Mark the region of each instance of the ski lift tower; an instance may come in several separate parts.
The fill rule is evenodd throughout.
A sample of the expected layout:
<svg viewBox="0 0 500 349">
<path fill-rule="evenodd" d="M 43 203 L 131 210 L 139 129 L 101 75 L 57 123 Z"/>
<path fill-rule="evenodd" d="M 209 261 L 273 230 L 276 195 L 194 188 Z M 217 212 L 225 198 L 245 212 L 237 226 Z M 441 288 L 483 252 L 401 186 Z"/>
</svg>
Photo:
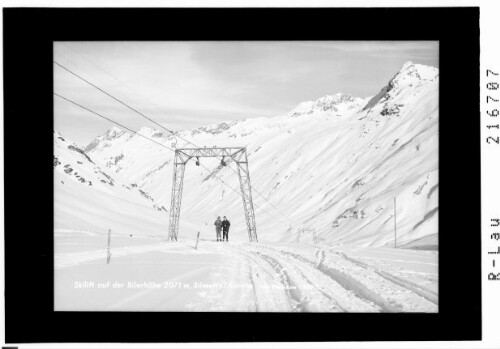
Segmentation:
<svg viewBox="0 0 500 349">
<path fill-rule="evenodd" d="M 301 227 L 303 228 L 299 228 L 297 232 L 297 241 L 295 242 L 299 243 L 300 241 L 301 236 L 303 236 L 306 234 L 312 234 L 312 239 L 314 244 L 317 244 L 317 240 L 318 241 L 315 228 L 307 227 Z"/>
<path fill-rule="evenodd" d="M 196 158 L 196 165 L 199 165 L 199 158 L 206 157 L 221 158 L 221 165 L 226 166 L 225 158 L 234 161 L 237 165 L 241 192 L 246 223 L 250 242 L 258 242 L 257 237 L 255 216 L 252 197 L 251 186 L 246 147 L 229 147 L 219 148 L 216 147 L 212 148 L 179 148 L 175 150 L 175 157 L 173 173 L 172 190 L 168 240 L 177 242 L 179 223 L 185 167 L 191 158 Z"/>
</svg>

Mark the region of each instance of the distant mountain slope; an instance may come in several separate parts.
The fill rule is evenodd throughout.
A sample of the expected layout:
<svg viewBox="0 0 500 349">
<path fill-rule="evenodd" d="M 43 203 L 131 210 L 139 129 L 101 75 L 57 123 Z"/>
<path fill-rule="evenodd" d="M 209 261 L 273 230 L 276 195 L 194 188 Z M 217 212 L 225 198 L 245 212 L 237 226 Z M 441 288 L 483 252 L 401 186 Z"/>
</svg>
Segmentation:
<svg viewBox="0 0 500 349">
<path fill-rule="evenodd" d="M 297 227 L 314 227 L 320 238 L 330 242 L 380 246 L 394 244 L 394 198 L 396 198 L 398 243 L 408 245 L 419 240 L 438 244 L 436 239 L 422 239 L 437 234 L 438 206 L 438 101 L 439 71 L 435 68 L 407 62 L 378 94 L 371 98 L 359 98 L 340 93 L 302 103 L 289 113 L 271 118 L 261 118 L 210 125 L 193 130 L 179 132 L 178 135 L 199 146 L 246 146 L 248 151 L 258 233 L 260 240 L 295 241 Z M 96 139 L 85 148 L 87 154 L 117 181 L 132 184 L 150 194 L 158 205 L 170 209 L 173 153 L 145 139 L 114 128 Z M 210 237 L 214 234 L 212 224 L 217 215 L 227 215 L 232 223 L 231 238 L 245 240 L 246 234 L 238 178 L 230 168 L 219 166 L 219 160 L 201 159 L 202 163 L 214 170 L 210 173 L 190 162 L 186 169 L 179 235 L 192 236 L 199 230 Z M 193 147 L 181 139 L 160 130 L 142 128 L 140 133 L 168 146 Z M 157 224 L 164 224 L 165 235 L 168 229 L 168 219 L 163 217 Z M 220 178 L 234 188 L 230 189 L 221 183 Z"/>
<path fill-rule="evenodd" d="M 56 229 L 85 230 L 100 233 L 106 233 L 108 229 L 112 229 L 114 233 L 132 235 L 161 235 L 166 230 L 164 225 L 168 220 L 168 213 L 166 208 L 160 205 L 145 191 L 123 182 L 115 179 L 100 168 L 84 151 L 54 130 L 54 149 L 55 221 Z"/>
</svg>

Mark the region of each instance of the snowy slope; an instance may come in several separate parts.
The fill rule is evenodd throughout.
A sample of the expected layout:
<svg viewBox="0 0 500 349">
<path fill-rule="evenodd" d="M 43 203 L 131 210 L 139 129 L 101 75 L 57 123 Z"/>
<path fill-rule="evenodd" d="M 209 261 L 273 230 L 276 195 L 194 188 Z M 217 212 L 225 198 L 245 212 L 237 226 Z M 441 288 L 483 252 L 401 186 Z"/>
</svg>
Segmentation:
<svg viewBox="0 0 500 349">
<path fill-rule="evenodd" d="M 54 130 L 54 167 L 55 223 L 56 231 L 67 230 L 87 231 L 93 233 L 106 233 L 108 229 L 112 229 L 113 234 L 142 235 L 162 235 L 165 231 L 165 225 L 168 220 L 168 213 L 166 208 L 161 206 L 146 192 L 115 179 L 104 171 L 80 148 Z"/>
<path fill-rule="evenodd" d="M 438 193 L 438 69 L 409 62 L 372 98 L 359 98 L 340 93 L 322 97 L 315 101 L 304 102 L 288 113 L 272 118 L 261 118 L 223 123 L 181 132 L 180 136 L 199 146 L 246 146 L 248 151 L 259 241 L 297 241 L 297 227 L 315 228 L 320 239 L 329 242 L 351 243 L 362 246 L 393 246 L 394 240 L 393 204 L 396 197 L 398 244 L 414 247 L 421 241 L 437 245 Z M 141 137 L 114 128 L 85 147 L 86 154 L 116 181 L 139 188 L 150 195 L 158 207 L 170 208 L 173 153 Z M 212 224 L 217 215 L 227 215 L 232 223 L 230 239 L 245 241 L 247 237 L 237 175 L 229 168 L 221 168 L 216 159 L 202 159 L 203 164 L 214 171 L 210 173 L 190 161 L 186 169 L 179 236 L 193 237 L 200 229 L 208 238 L 214 235 Z M 193 146 L 161 130 L 144 127 L 139 133 L 169 147 Z M 161 220 L 153 214 L 145 219 L 157 232 L 159 225 L 166 234 L 168 227 L 168 213 L 161 212 Z M 218 178 L 229 184 L 235 191 L 223 185 Z M 122 204 L 108 204 L 117 208 Z"/>
</svg>

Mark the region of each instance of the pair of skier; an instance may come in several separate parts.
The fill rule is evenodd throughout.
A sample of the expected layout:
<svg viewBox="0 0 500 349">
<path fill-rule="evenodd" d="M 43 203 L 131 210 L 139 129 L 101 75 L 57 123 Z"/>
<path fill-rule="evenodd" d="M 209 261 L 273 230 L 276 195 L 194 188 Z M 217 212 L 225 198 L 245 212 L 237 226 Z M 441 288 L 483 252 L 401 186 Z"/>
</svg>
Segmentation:
<svg viewBox="0 0 500 349">
<path fill-rule="evenodd" d="M 225 238 L 226 243 L 228 240 L 228 235 L 230 224 L 231 223 L 227 220 L 226 216 L 224 216 L 222 222 L 219 215 L 214 223 L 216 231 L 217 241 L 224 241 Z M 223 234 L 221 240 L 221 229 Z"/>
</svg>

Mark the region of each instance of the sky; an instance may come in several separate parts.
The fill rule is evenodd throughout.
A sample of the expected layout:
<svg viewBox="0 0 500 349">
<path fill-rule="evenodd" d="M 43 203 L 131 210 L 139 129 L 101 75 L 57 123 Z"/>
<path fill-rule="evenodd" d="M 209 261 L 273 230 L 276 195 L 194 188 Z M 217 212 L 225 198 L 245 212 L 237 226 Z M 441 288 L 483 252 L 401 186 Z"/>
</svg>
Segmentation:
<svg viewBox="0 0 500 349">
<path fill-rule="evenodd" d="M 54 61 L 60 64 L 169 129 L 174 130 L 193 129 L 202 126 L 231 120 L 276 116 L 286 113 L 302 102 L 341 92 L 365 98 L 377 94 L 407 61 L 439 67 L 439 43 L 435 41 L 354 41 L 258 41 L 128 42 L 54 42 Z M 159 128 L 115 100 L 80 80 L 54 63 L 54 92 L 137 131 L 144 126 Z M 82 146 L 115 125 L 54 95 L 54 128 L 74 142 Z"/>
</svg>

